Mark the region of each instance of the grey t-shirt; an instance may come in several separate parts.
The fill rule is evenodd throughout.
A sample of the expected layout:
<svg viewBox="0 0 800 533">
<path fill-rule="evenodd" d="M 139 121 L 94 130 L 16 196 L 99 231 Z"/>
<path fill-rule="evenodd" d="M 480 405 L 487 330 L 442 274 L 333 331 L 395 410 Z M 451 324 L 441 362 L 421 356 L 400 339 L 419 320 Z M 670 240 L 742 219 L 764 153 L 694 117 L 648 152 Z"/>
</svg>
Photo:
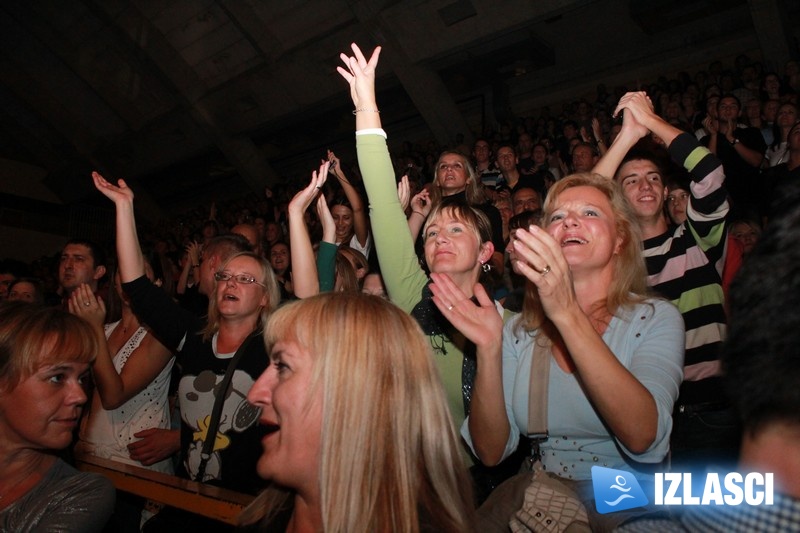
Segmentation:
<svg viewBox="0 0 800 533">
<path fill-rule="evenodd" d="M 42 480 L 23 497 L 0 512 L 0 533 L 51 532 L 100 532 L 114 511 L 115 499 L 115 490 L 111 481 L 102 475 L 80 472 L 59 459 L 53 465 Z"/>
</svg>

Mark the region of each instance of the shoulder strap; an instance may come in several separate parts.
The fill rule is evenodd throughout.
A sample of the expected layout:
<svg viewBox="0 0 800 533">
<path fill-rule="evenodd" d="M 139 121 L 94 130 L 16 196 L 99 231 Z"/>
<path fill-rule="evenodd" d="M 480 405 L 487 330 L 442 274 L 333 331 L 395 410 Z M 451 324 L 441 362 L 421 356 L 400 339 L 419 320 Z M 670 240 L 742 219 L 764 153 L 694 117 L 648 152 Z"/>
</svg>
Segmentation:
<svg viewBox="0 0 800 533">
<path fill-rule="evenodd" d="M 529 388 L 527 433 L 534 442 L 539 442 L 548 439 L 548 425 L 547 420 L 549 375 L 551 355 L 551 343 L 539 330 L 534 343 L 531 365 Z"/>
<path fill-rule="evenodd" d="M 228 390 L 232 381 L 232 377 L 238 362 L 252 341 L 257 335 L 252 333 L 243 342 L 230 360 L 223 379 L 218 388 L 214 403 L 206 437 L 203 444 L 201 455 L 201 459 L 195 481 L 202 482 L 205 472 L 206 465 L 212 454 L 220 421 L 222 411 L 225 399 L 228 395 Z"/>
</svg>

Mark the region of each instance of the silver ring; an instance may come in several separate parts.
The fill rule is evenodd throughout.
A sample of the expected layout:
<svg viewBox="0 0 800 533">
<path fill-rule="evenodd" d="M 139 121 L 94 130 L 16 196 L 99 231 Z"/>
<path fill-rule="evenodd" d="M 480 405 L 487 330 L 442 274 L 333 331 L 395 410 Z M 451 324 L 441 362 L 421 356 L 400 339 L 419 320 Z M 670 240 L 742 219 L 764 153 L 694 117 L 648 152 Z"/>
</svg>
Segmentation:
<svg viewBox="0 0 800 533">
<path fill-rule="evenodd" d="M 447 310 L 450 311 L 454 308 L 454 305 L 451 305 L 447 307 Z"/>
<path fill-rule="evenodd" d="M 551 270 L 551 269 L 550 265 L 546 265 L 539 273 L 543 276 L 544 276 L 550 272 Z"/>
<path fill-rule="evenodd" d="M 84 303 L 84 305 L 88 307 L 89 305 L 90 307 L 90 302 L 86 301 L 82 302 Z"/>
<path fill-rule="evenodd" d="M 315 188 L 319 190 L 323 187 L 320 186 L 316 186 Z"/>
</svg>

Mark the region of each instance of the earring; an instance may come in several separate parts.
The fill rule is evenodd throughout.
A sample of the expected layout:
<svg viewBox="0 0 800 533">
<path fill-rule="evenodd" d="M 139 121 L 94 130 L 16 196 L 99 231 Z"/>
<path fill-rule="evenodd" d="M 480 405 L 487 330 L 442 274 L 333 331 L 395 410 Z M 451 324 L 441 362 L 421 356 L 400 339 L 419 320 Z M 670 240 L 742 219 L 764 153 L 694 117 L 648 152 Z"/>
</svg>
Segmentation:
<svg viewBox="0 0 800 533">
<path fill-rule="evenodd" d="M 491 265 L 487 263 L 482 263 L 481 268 L 484 273 L 489 273 L 491 270 Z"/>
</svg>

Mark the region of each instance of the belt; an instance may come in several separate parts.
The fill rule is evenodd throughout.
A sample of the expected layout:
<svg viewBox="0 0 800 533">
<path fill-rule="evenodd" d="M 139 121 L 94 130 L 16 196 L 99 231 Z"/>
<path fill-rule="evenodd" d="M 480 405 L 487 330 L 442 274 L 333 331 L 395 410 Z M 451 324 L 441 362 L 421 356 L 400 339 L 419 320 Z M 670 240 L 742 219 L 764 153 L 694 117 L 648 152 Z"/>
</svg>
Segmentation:
<svg viewBox="0 0 800 533">
<path fill-rule="evenodd" d="M 720 411 L 726 410 L 731 408 L 730 404 L 726 402 L 700 402 L 702 403 L 676 405 L 675 410 L 675 414 L 690 414 L 703 412 Z"/>
</svg>

